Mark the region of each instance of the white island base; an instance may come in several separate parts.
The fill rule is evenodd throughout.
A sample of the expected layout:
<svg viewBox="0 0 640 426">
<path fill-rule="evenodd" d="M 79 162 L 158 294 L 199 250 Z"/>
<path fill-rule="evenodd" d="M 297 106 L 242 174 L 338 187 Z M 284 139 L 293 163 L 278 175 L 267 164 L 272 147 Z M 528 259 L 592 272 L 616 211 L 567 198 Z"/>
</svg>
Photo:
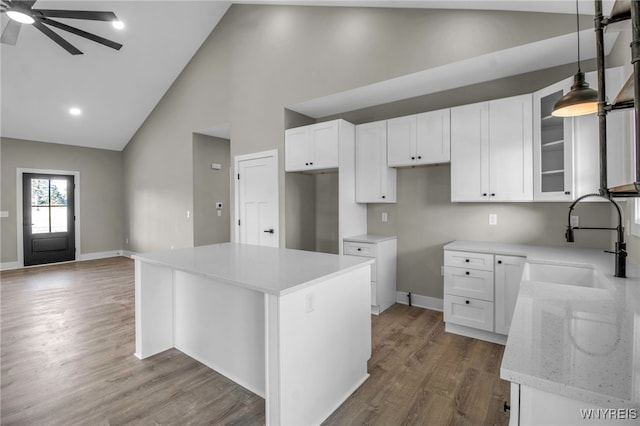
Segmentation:
<svg viewBox="0 0 640 426">
<path fill-rule="evenodd" d="M 370 261 L 351 261 L 346 257 L 299 251 L 233 244 L 225 244 L 152 254 L 135 256 L 136 336 L 136 357 L 143 359 L 171 348 L 176 348 L 265 399 L 267 425 L 301 425 L 320 424 L 354 391 L 367 379 L 367 360 L 371 357 L 370 290 Z"/>
</svg>

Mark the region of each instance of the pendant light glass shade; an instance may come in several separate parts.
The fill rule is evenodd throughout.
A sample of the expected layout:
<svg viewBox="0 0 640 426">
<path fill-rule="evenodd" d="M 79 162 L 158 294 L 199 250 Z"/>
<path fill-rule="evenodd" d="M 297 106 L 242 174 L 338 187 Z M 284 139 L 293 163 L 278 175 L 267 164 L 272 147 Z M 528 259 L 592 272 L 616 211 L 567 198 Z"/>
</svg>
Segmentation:
<svg viewBox="0 0 640 426">
<path fill-rule="evenodd" d="M 590 88 L 588 83 L 585 80 L 585 76 L 583 72 L 579 71 L 574 77 L 574 83 L 571 88 L 570 92 L 565 95 L 556 102 L 553 109 L 552 115 L 558 117 L 570 117 L 590 114 L 598 111 L 598 92 Z"/>
</svg>

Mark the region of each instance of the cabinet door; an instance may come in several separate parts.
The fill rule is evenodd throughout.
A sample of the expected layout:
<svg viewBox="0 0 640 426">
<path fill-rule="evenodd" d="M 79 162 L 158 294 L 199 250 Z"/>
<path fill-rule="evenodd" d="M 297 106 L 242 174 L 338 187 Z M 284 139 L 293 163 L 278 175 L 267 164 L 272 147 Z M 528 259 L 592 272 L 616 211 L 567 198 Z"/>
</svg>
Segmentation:
<svg viewBox="0 0 640 426">
<path fill-rule="evenodd" d="M 534 167 L 533 177 L 534 201 L 570 201 L 575 198 L 573 166 L 573 139 L 574 118 L 555 117 L 551 115 L 555 103 L 565 94 L 569 91 L 574 78 L 569 78 L 543 89 L 533 94 L 533 115 L 534 155 L 533 159 Z"/>
<path fill-rule="evenodd" d="M 489 102 L 480 103 L 451 108 L 451 201 L 489 201 L 489 179 Z"/>
<path fill-rule="evenodd" d="M 491 201 L 533 201 L 532 121 L 532 95 L 528 94 L 489 102 L 489 112 L 490 122 L 489 126 L 490 140 L 489 174 L 490 190 L 489 196 Z"/>
<path fill-rule="evenodd" d="M 311 155 L 310 162 L 311 168 L 316 170 L 325 169 L 338 168 L 339 164 L 339 124 L 337 120 L 321 123 L 319 123 L 311 126 Z"/>
<path fill-rule="evenodd" d="M 360 203 L 396 203 L 396 173 L 395 169 L 387 167 L 387 143 L 386 121 L 380 121 L 356 126 L 356 201 Z"/>
<path fill-rule="evenodd" d="M 450 130 L 450 109 L 439 110 L 423 113 L 417 115 L 416 132 L 416 145 L 415 156 L 417 164 L 428 164 L 445 163 L 450 161 L 450 143 L 451 139 Z"/>
<path fill-rule="evenodd" d="M 521 257 L 496 255 L 495 261 L 495 332 L 506 335 L 508 334 L 516 303 L 525 262 L 525 258 Z"/>
<path fill-rule="evenodd" d="M 389 167 L 408 166 L 414 165 L 416 162 L 416 125 L 417 115 L 411 115 L 387 120 L 387 134 L 388 138 L 387 142 L 388 146 L 387 161 Z"/>
<path fill-rule="evenodd" d="M 306 126 L 302 127 L 285 130 L 285 171 L 297 171 L 306 170 L 309 168 L 310 156 L 310 126 Z"/>
</svg>

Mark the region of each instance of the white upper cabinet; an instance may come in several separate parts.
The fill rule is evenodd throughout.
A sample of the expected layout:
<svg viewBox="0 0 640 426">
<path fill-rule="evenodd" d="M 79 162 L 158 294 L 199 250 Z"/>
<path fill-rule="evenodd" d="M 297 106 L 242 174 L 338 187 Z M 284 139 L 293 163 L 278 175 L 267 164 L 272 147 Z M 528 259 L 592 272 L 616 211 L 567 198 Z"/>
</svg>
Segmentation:
<svg viewBox="0 0 640 426">
<path fill-rule="evenodd" d="M 445 163 L 450 161 L 450 109 L 445 109 L 391 119 L 387 121 L 388 129 L 388 167 L 412 166 L 430 164 Z"/>
<path fill-rule="evenodd" d="M 533 197 L 532 176 L 532 96 L 529 94 L 457 107 L 451 109 L 451 201 L 531 201 Z"/>
<path fill-rule="evenodd" d="M 387 166 L 387 121 L 379 121 L 378 122 L 368 123 L 356 126 L 356 203 L 396 203 L 396 170 Z"/>
<path fill-rule="evenodd" d="M 584 194 L 598 192 L 600 185 L 599 168 L 599 135 L 597 114 L 592 114 L 570 118 L 552 117 L 551 112 L 556 101 L 570 90 L 573 81 L 572 77 L 533 93 L 534 121 L 534 201 L 572 201 Z M 626 161 L 630 157 L 627 151 L 630 138 L 630 111 L 626 110 L 607 113 L 607 163 L 608 187 L 614 186 L 626 181 L 630 168 Z M 608 100 L 612 101 L 624 83 L 623 67 L 607 69 L 605 82 Z M 592 72 L 584 75 L 591 88 L 597 89 L 597 74 Z"/>
<path fill-rule="evenodd" d="M 307 171 L 331 169 L 336 169 L 339 165 L 339 120 L 325 122 L 291 129 L 285 130 L 285 167 L 286 171 Z"/>
</svg>

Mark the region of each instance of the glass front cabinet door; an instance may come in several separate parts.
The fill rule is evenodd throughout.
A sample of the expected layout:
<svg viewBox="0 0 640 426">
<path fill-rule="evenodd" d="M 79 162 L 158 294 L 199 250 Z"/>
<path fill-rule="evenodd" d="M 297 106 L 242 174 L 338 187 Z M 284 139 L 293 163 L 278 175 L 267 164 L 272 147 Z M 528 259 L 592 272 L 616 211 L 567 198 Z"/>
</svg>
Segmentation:
<svg viewBox="0 0 640 426">
<path fill-rule="evenodd" d="M 569 78 L 560 82 L 534 93 L 533 98 L 534 140 L 534 201 L 570 201 L 574 199 L 573 148 L 572 118 L 555 117 L 551 115 L 555 103 L 565 94 L 569 92 L 573 78 Z"/>
</svg>

